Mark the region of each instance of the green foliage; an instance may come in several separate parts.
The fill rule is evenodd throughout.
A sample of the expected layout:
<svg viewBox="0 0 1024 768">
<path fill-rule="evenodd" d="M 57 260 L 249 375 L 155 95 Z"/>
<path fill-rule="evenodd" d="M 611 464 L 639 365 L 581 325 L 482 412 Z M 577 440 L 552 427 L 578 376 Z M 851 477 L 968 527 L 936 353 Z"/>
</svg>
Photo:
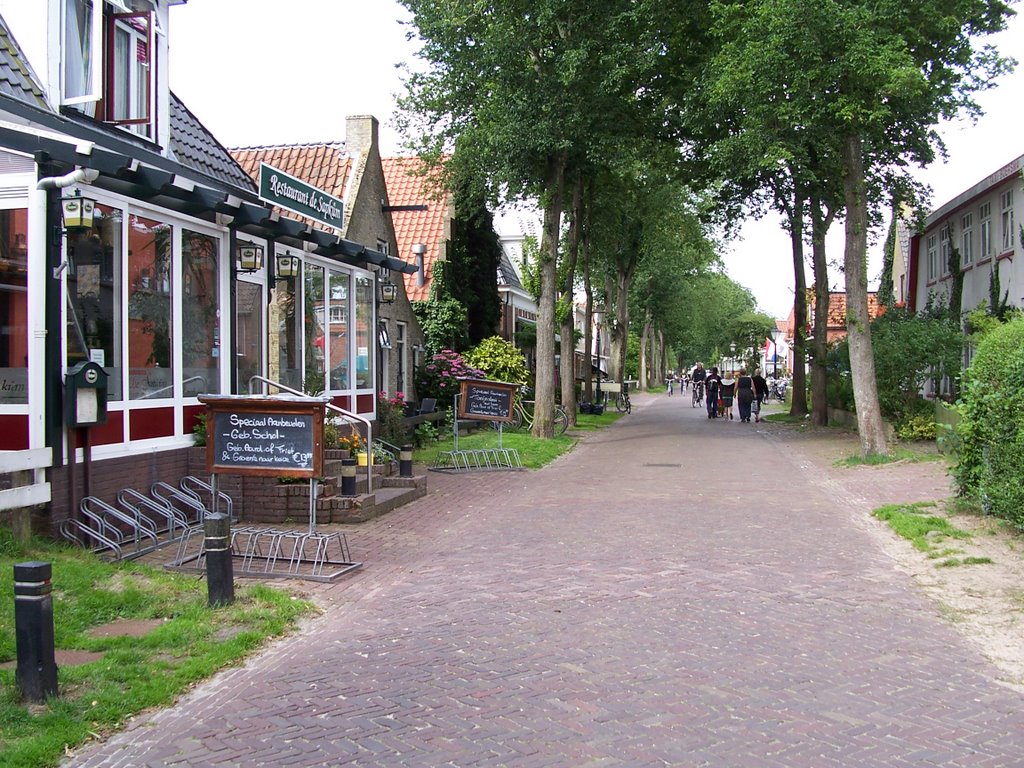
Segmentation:
<svg viewBox="0 0 1024 768">
<path fill-rule="evenodd" d="M 937 306 L 927 313 L 916 314 L 902 308 L 893 307 L 872 322 L 871 331 L 880 409 L 884 418 L 899 426 L 905 422 L 917 418 L 915 430 L 920 429 L 920 417 L 930 417 L 933 405 L 919 394 L 925 383 L 933 377 L 949 376 L 956 382 L 959 375 L 962 353 L 963 338 L 959 328 L 947 319 L 944 306 Z M 850 374 L 848 345 L 845 340 L 830 348 L 826 363 L 829 402 L 832 407 L 854 410 L 852 378 Z"/>
<path fill-rule="evenodd" d="M 428 422 L 422 422 L 416 426 L 413 435 L 413 440 L 414 444 L 417 448 L 421 448 L 439 440 L 440 428 L 436 423 Z"/>
<path fill-rule="evenodd" d="M 436 398 L 440 408 L 450 404 L 454 395 L 459 391 L 459 378 L 487 378 L 483 372 L 467 364 L 460 354 L 450 349 L 442 349 L 424 362 L 415 372 L 417 394 L 422 398 L 429 397 Z"/>
<path fill-rule="evenodd" d="M 465 363 L 470 366 L 484 372 L 488 379 L 525 385 L 528 380 L 528 373 L 524 358 L 514 345 L 497 336 L 493 336 L 482 341 L 463 356 Z"/>
<path fill-rule="evenodd" d="M 1024 528 L 1024 485 L 1019 482 L 1020 455 L 1024 455 L 1024 317 L 1016 317 L 1008 323 L 992 330 L 981 339 L 971 365 L 965 373 L 963 393 L 958 408 L 961 418 L 955 430 L 959 439 L 957 459 L 953 474 L 961 494 L 978 498 L 986 512 L 1007 520 L 1019 528 Z"/>
<path fill-rule="evenodd" d="M 206 446 L 208 437 L 208 427 L 206 414 L 201 414 L 196 416 L 192 431 L 194 439 L 194 445 L 198 447 Z"/>
<path fill-rule="evenodd" d="M 431 351 L 437 351 L 445 349 L 464 350 L 469 346 L 468 323 L 466 307 L 454 298 L 433 298 L 429 300 L 412 302 L 412 308 L 424 333 L 427 349 Z M 423 393 L 417 390 L 422 398 Z"/>
<path fill-rule="evenodd" d="M 896 425 L 896 436 L 903 440 L 918 441 L 934 441 L 937 436 L 937 425 L 933 417 L 927 414 L 913 414 Z"/>
<path fill-rule="evenodd" d="M 399 392 L 392 396 L 380 391 L 377 398 L 377 437 L 384 441 L 400 447 L 405 442 L 406 429 L 402 422 L 405 416 L 405 398 L 404 393 Z"/>
</svg>

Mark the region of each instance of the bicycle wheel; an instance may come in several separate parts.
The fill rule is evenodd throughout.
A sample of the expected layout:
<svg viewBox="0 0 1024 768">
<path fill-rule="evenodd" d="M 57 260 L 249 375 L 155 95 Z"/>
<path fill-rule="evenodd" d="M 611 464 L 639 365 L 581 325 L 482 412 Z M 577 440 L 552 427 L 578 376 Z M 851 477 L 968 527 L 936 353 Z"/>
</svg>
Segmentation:
<svg viewBox="0 0 1024 768">
<path fill-rule="evenodd" d="M 623 395 L 625 410 L 627 414 L 631 414 L 631 401 L 627 392 Z"/>
<path fill-rule="evenodd" d="M 568 426 L 568 417 L 566 412 L 561 406 L 556 406 L 554 414 L 553 425 L 555 435 L 556 434 L 564 434 Z"/>
<path fill-rule="evenodd" d="M 622 393 L 618 393 L 616 397 L 615 404 L 616 408 L 618 412 L 626 412 L 627 406 L 627 400 Z"/>
</svg>

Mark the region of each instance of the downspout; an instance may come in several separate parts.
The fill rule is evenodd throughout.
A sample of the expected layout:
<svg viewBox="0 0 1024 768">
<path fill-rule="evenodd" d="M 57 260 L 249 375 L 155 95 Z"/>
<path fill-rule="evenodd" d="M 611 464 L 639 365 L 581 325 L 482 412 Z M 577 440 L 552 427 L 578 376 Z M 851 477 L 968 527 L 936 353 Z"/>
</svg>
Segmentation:
<svg viewBox="0 0 1024 768">
<path fill-rule="evenodd" d="M 76 170 L 62 176 L 53 176 L 41 178 L 37 183 L 37 190 L 45 190 L 65 188 L 77 183 L 85 183 L 90 184 L 98 178 L 100 174 L 98 170 L 78 167 Z"/>
</svg>

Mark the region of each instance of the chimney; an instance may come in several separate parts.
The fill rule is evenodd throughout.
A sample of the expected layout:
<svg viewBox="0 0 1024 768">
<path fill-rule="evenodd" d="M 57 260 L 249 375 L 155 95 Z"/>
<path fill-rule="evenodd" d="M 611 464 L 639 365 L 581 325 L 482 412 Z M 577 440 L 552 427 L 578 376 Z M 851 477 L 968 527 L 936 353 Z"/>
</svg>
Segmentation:
<svg viewBox="0 0 1024 768">
<path fill-rule="evenodd" d="M 367 152 L 372 148 L 378 146 L 378 120 L 371 115 L 358 115 L 346 117 L 346 146 L 349 151 Z"/>
</svg>

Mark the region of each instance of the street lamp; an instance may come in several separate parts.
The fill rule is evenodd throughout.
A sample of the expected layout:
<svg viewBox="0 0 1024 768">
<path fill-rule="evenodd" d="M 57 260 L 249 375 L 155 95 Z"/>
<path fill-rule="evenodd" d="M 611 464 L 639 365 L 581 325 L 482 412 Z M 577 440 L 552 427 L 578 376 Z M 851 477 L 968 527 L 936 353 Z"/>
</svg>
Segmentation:
<svg viewBox="0 0 1024 768">
<path fill-rule="evenodd" d="M 782 335 L 782 331 L 776 326 L 772 327 L 771 334 L 773 345 L 773 379 L 778 379 L 777 352 L 777 341 Z"/>
<path fill-rule="evenodd" d="M 736 360 L 735 353 L 736 355 L 736 344 L 731 342 L 730 347 L 730 374 L 734 373 L 736 368 L 735 364 Z"/>
<path fill-rule="evenodd" d="M 596 336 L 597 358 L 597 365 L 598 371 L 597 375 L 596 396 L 595 398 L 596 404 L 603 406 L 601 387 L 601 380 L 602 372 L 600 364 L 601 362 L 601 317 L 606 311 L 603 304 L 599 303 L 592 308 L 592 314 L 596 319 Z"/>
</svg>

